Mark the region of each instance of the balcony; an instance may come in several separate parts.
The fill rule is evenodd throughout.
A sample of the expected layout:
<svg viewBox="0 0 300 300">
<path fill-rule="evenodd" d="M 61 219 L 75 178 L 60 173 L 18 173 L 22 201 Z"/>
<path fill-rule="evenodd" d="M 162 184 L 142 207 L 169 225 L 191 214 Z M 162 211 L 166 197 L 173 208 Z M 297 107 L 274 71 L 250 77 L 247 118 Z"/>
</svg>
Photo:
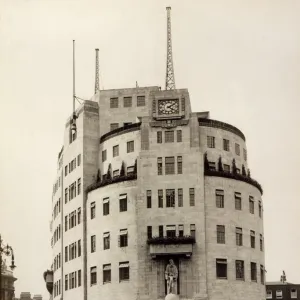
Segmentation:
<svg viewBox="0 0 300 300">
<path fill-rule="evenodd" d="M 155 258 L 161 256 L 173 255 L 189 257 L 192 255 L 193 251 L 193 245 L 196 242 L 194 237 L 192 236 L 175 236 L 173 237 L 157 237 L 149 238 L 147 242 L 150 247 L 149 251 L 152 258 Z"/>
</svg>

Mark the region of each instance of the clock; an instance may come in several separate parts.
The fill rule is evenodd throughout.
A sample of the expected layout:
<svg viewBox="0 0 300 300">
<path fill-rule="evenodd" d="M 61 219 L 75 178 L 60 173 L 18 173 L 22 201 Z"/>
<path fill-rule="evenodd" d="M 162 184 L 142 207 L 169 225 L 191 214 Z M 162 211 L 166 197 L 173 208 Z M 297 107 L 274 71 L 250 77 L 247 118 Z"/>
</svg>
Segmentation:
<svg viewBox="0 0 300 300">
<path fill-rule="evenodd" d="M 158 103 L 158 114 L 161 115 L 170 115 L 179 114 L 179 100 L 177 99 L 173 99 L 171 100 L 159 100 Z"/>
</svg>

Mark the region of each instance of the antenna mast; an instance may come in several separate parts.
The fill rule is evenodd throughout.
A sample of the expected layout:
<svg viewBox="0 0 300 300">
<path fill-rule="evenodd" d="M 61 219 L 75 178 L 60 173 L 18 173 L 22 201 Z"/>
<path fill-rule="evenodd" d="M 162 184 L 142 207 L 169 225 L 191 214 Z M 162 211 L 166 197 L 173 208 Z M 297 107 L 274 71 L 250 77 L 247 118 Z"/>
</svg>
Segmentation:
<svg viewBox="0 0 300 300">
<path fill-rule="evenodd" d="M 75 134 L 77 130 L 76 127 L 76 117 L 77 119 L 75 112 L 75 102 L 76 98 L 75 91 L 75 40 L 73 40 L 73 114 L 72 119 L 71 132 Z"/>
<path fill-rule="evenodd" d="M 99 49 L 95 49 L 96 53 L 96 59 L 95 74 L 95 94 L 100 90 L 99 75 Z"/>
<path fill-rule="evenodd" d="M 172 48 L 171 26 L 171 17 L 170 13 L 171 11 L 171 7 L 166 7 L 167 13 L 167 56 L 166 75 L 166 82 L 165 89 L 168 90 L 172 90 L 176 88 L 175 85 L 174 69 L 173 65 Z"/>
</svg>

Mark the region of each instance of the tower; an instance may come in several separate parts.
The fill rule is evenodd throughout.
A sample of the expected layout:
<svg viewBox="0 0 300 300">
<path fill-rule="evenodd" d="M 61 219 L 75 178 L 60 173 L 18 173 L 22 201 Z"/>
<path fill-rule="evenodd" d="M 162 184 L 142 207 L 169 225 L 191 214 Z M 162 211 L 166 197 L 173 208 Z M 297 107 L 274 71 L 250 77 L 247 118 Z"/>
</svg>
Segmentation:
<svg viewBox="0 0 300 300">
<path fill-rule="evenodd" d="M 168 90 L 172 90 L 176 88 L 175 85 L 175 80 L 173 63 L 172 48 L 171 26 L 171 17 L 170 13 L 171 11 L 171 7 L 168 7 L 166 8 L 167 12 L 167 55 L 166 74 L 166 80 L 165 89 Z"/>
</svg>

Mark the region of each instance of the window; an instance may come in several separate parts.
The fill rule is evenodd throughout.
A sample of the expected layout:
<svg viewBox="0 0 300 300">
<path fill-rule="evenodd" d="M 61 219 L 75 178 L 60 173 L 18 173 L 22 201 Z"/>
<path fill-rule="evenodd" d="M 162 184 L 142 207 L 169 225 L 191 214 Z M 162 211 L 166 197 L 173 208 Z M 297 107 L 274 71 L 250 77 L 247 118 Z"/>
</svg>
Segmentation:
<svg viewBox="0 0 300 300">
<path fill-rule="evenodd" d="M 243 241 L 242 228 L 240 228 L 236 227 L 236 244 L 237 246 L 241 246 L 243 245 Z"/>
<path fill-rule="evenodd" d="M 119 196 L 119 206 L 120 212 L 128 211 L 127 210 L 127 194 L 123 194 Z"/>
<path fill-rule="evenodd" d="M 251 269 L 251 281 L 256 282 L 257 282 L 257 264 L 253 262 L 251 262 L 251 267 L 250 265 Z"/>
<path fill-rule="evenodd" d="M 195 193 L 194 188 L 190 188 L 189 191 L 189 200 L 190 206 L 195 206 Z"/>
<path fill-rule="evenodd" d="M 118 108 L 118 98 L 110 98 L 110 108 Z"/>
<path fill-rule="evenodd" d="M 181 188 L 179 189 L 178 190 L 178 207 L 183 207 L 183 189 Z"/>
<path fill-rule="evenodd" d="M 91 205 L 90 209 L 91 211 L 91 219 L 94 219 L 95 217 L 95 212 L 96 214 L 95 209 L 95 202 L 92 202 Z"/>
<path fill-rule="evenodd" d="M 184 235 L 184 225 L 179 225 L 178 228 L 178 233 L 179 237 L 183 237 Z"/>
<path fill-rule="evenodd" d="M 291 290 L 291 299 L 297 299 L 297 289 L 293 288 Z"/>
<path fill-rule="evenodd" d="M 78 270 L 77 274 L 78 278 L 78 287 L 82 286 L 81 285 L 81 270 Z"/>
<path fill-rule="evenodd" d="M 157 163 L 158 175 L 162 175 L 162 158 L 160 157 L 157 158 Z"/>
<path fill-rule="evenodd" d="M 126 107 L 132 107 L 132 97 L 124 97 L 123 100 L 123 106 Z"/>
<path fill-rule="evenodd" d="M 230 151 L 230 143 L 228 139 L 223 139 L 223 150 L 228 151 Z"/>
<path fill-rule="evenodd" d="M 104 150 L 102 152 L 102 162 L 106 161 L 107 157 L 107 152 L 108 151 Z"/>
<path fill-rule="evenodd" d="M 134 141 L 131 141 L 127 142 L 127 153 L 135 152 L 134 151 Z"/>
<path fill-rule="evenodd" d="M 244 261 L 240 260 L 236 260 L 235 262 L 236 274 L 236 279 L 239 280 L 244 280 Z"/>
<path fill-rule="evenodd" d="M 177 142 L 182 142 L 182 130 L 177 130 Z"/>
<path fill-rule="evenodd" d="M 261 233 L 260 236 L 260 251 L 263 251 L 263 238 Z"/>
<path fill-rule="evenodd" d="M 216 259 L 216 275 L 218 279 L 227 279 L 227 259 Z"/>
<path fill-rule="evenodd" d="M 177 172 L 178 174 L 182 174 L 182 156 L 177 156 Z"/>
<path fill-rule="evenodd" d="M 211 136 L 207 136 L 207 147 L 210 148 L 215 148 L 215 137 Z"/>
<path fill-rule="evenodd" d="M 65 203 L 69 202 L 68 201 L 68 188 L 65 188 Z"/>
<path fill-rule="evenodd" d="M 103 215 L 109 215 L 110 206 L 109 205 L 109 198 L 105 198 L 104 200 L 103 198 Z"/>
<path fill-rule="evenodd" d="M 112 131 L 118 128 L 119 128 L 119 124 L 117 123 L 111 123 L 110 126 L 110 131 Z"/>
<path fill-rule="evenodd" d="M 165 143 L 170 143 L 174 142 L 174 131 L 165 131 Z"/>
<path fill-rule="evenodd" d="M 68 275 L 65 275 L 65 291 L 69 290 L 68 289 Z"/>
<path fill-rule="evenodd" d="M 196 233 L 195 224 L 191 224 L 190 227 L 190 235 L 195 238 L 196 238 Z"/>
<path fill-rule="evenodd" d="M 157 143 L 162 143 L 162 131 L 158 131 L 157 134 Z"/>
<path fill-rule="evenodd" d="M 166 157 L 165 160 L 165 174 L 168 175 L 175 174 L 175 158 L 173 157 Z"/>
<path fill-rule="evenodd" d="M 69 175 L 68 174 L 68 166 L 66 164 L 65 169 L 65 176 Z"/>
<path fill-rule="evenodd" d="M 215 194 L 216 196 L 216 207 L 219 208 L 224 208 L 224 191 L 222 190 L 216 190 Z"/>
<path fill-rule="evenodd" d="M 176 226 L 174 225 L 167 225 L 166 230 L 166 236 L 169 237 L 175 237 L 176 235 Z"/>
<path fill-rule="evenodd" d="M 166 192 L 166 207 L 175 207 L 175 189 L 167 189 Z"/>
<path fill-rule="evenodd" d="M 65 262 L 68 262 L 68 246 L 65 246 Z"/>
<path fill-rule="evenodd" d="M 94 235 L 92 236 L 91 237 L 91 253 L 94 253 L 96 250 L 96 236 Z"/>
<path fill-rule="evenodd" d="M 150 239 L 152 238 L 152 226 L 147 226 L 147 238 Z"/>
<path fill-rule="evenodd" d="M 103 265 L 103 283 L 110 283 L 111 281 L 111 264 L 105 264 L 107 265 Z"/>
<path fill-rule="evenodd" d="M 103 246 L 104 250 L 110 249 L 110 234 L 111 233 L 107 232 L 103 234 Z"/>
<path fill-rule="evenodd" d="M 230 174 L 230 165 L 226 164 L 223 164 L 223 168 L 224 172 L 229 172 Z"/>
<path fill-rule="evenodd" d="M 158 190 L 158 206 L 159 208 L 163 208 L 163 190 Z"/>
<path fill-rule="evenodd" d="M 129 280 L 129 262 L 123 262 L 119 264 L 119 279 L 120 283 L 122 281 Z"/>
<path fill-rule="evenodd" d="M 251 214 L 254 214 L 254 201 L 252 196 L 249 196 L 249 210 Z"/>
<path fill-rule="evenodd" d="M 217 225 L 217 243 L 220 244 L 225 244 L 225 226 L 223 225 Z"/>
<path fill-rule="evenodd" d="M 134 166 L 131 166 L 127 167 L 127 175 L 133 175 L 134 173 Z"/>
<path fill-rule="evenodd" d="M 236 143 L 235 144 L 235 151 L 236 155 L 240 156 L 240 145 Z"/>
<path fill-rule="evenodd" d="M 79 196 L 81 192 L 81 179 L 80 177 L 77 181 L 77 190 Z"/>
<path fill-rule="evenodd" d="M 250 242 L 251 248 L 255 248 L 255 231 L 250 230 Z"/>
<path fill-rule="evenodd" d="M 128 234 L 127 229 L 123 229 L 121 230 L 120 231 L 119 242 L 119 246 L 122 247 L 127 247 L 128 245 Z"/>
<path fill-rule="evenodd" d="M 242 210 L 242 204 L 241 193 L 235 192 L 235 209 L 238 210 Z"/>
<path fill-rule="evenodd" d="M 81 222 L 81 208 L 78 208 L 77 214 L 78 224 L 82 223 Z"/>
<path fill-rule="evenodd" d="M 147 190 L 146 194 L 147 192 L 147 208 L 151 208 L 152 206 L 152 201 L 151 190 Z"/>
<path fill-rule="evenodd" d="M 159 225 L 159 237 L 163 237 L 164 236 L 164 232 L 163 227 L 162 225 Z"/>
<path fill-rule="evenodd" d="M 113 157 L 119 156 L 119 145 L 115 145 L 114 147 L 113 145 Z"/>
<path fill-rule="evenodd" d="M 276 299 L 283 299 L 283 294 L 282 290 L 276 290 Z"/>
<path fill-rule="evenodd" d="M 77 157 L 77 165 L 80 166 L 81 164 L 81 155 L 80 153 Z"/>
<path fill-rule="evenodd" d="M 65 216 L 65 231 L 69 230 L 68 229 L 68 216 Z"/>
<path fill-rule="evenodd" d="M 247 161 L 247 150 L 245 149 L 243 149 L 243 152 L 244 160 Z"/>
<path fill-rule="evenodd" d="M 262 218 L 262 208 L 261 201 L 259 201 L 258 206 L 259 213 L 259 217 Z"/>
<path fill-rule="evenodd" d="M 95 266 L 96 267 L 91 267 L 90 270 L 90 279 L 91 285 L 97 284 L 97 267 Z"/>
<path fill-rule="evenodd" d="M 78 240 L 77 245 L 78 257 L 82 256 L 81 255 L 81 240 Z"/>
<path fill-rule="evenodd" d="M 272 290 L 267 290 L 266 295 L 266 299 L 272 299 L 273 298 L 272 294 Z"/>
<path fill-rule="evenodd" d="M 208 162 L 208 164 L 209 170 L 216 171 L 216 166 L 215 162 Z"/>
<path fill-rule="evenodd" d="M 137 96 L 137 107 L 144 106 L 145 106 L 145 96 Z"/>
<path fill-rule="evenodd" d="M 113 178 L 115 178 L 119 176 L 119 170 L 114 170 L 113 173 Z"/>
</svg>

